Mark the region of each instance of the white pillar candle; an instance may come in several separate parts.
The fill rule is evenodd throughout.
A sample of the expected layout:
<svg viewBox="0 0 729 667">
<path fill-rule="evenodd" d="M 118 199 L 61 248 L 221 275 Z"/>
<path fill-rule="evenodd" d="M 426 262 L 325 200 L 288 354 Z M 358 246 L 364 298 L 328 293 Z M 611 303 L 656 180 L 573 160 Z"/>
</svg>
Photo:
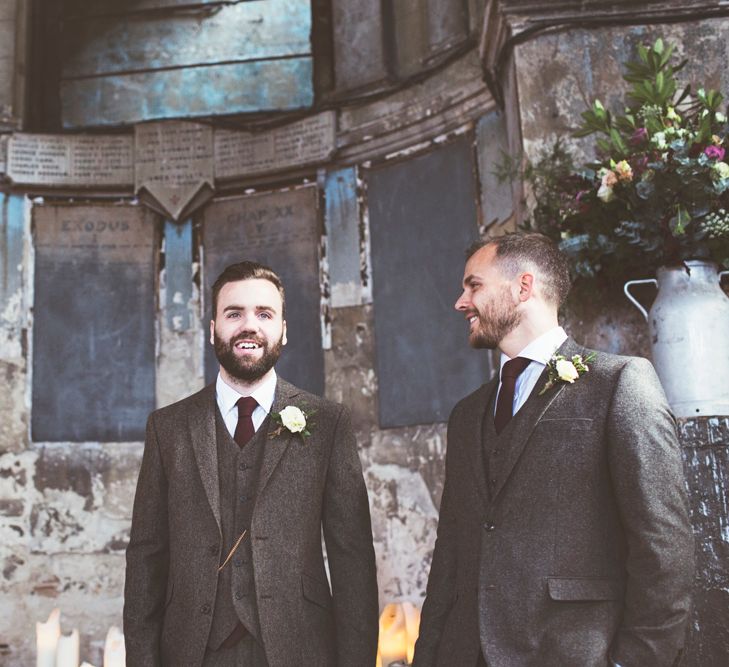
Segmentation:
<svg viewBox="0 0 729 667">
<path fill-rule="evenodd" d="M 407 662 L 412 663 L 414 655 L 415 644 L 419 635 L 420 615 L 420 608 L 411 602 L 404 602 L 402 605 L 405 618 L 405 622 L 407 637 Z"/>
<path fill-rule="evenodd" d="M 57 645 L 60 635 L 60 609 L 53 609 L 50 614 L 47 622 L 36 622 L 36 633 L 37 655 L 36 667 L 55 667 L 55 661 Z"/>
<path fill-rule="evenodd" d="M 58 640 L 55 667 L 79 667 L 79 632 L 75 628 L 70 635 L 61 635 Z"/>
<path fill-rule="evenodd" d="M 116 627 L 112 625 L 107 634 L 105 643 L 104 654 L 103 667 L 126 667 L 126 660 L 124 638 L 123 633 Z"/>
<path fill-rule="evenodd" d="M 395 662 L 405 663 L 407 658 L 407 632 L 405 622 L 405 617 L 401 604 L 391 603 L 386 605 L 380 617 L 379 626 L 379 649 L 383 667 L 387 667 Z"/>
<path fill-rule="evenodd" d="M 81 663 L 80 667 L 95 667 L 95 666 L 85 661 L 82 663 Z"/>
</svg>

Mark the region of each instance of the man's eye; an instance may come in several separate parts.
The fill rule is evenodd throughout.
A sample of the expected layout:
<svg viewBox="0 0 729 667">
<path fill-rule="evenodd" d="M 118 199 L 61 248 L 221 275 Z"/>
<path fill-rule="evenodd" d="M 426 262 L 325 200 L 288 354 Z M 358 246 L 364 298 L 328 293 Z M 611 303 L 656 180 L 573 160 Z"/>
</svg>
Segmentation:
<svg viewBox="0 0 729 667">
<path fill-rule="evenodd" d="M 264 319 L 271 319 L 271 314 L 267 312 L 261 312 L 258 316 Z"/>
<path fill-rule="evenodd" d="M 231 319 L 239 317 L 239 313 L 237 312 L 229 312 L 227 316 L 228 319 Z"/>
</svg>

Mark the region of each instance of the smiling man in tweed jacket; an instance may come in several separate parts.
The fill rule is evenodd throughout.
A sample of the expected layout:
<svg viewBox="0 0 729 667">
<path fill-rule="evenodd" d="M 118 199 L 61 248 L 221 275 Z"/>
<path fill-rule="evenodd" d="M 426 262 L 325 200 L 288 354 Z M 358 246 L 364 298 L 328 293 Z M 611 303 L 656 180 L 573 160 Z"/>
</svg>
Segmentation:
<svg viewBox="0 0 729 667">
<path fill-rule="evenodd" d="M 285 303 L 282 282 L 272 270 L 251 261 L 228 266 L 213 286 L 213 319 L 209 330 L 221 368 L 217 382 L 190 397 L 153 413 L 149 418 L 143 458 L 135 497 L 126 573 L 124 624 L 128 667 L 373 667 L 377 652 L 378 613 L 377 586 L 368 501 L 352 427 L 344 407 L 300 390 L 276 376 L 273 366 L 286 342 Z M 324 530 L 332 590 L 324 566 L 321 540 Z"/>
<path fill-rule="evenodd" d="M 670 667 L 682 646 L 689 611 L 693 564 L 693 547 L 675 425 L 654 370 L 647 360 L 584 350 L 557 325 L 557 310 L 570 288 L 566 262 L 552 242 L 537 233 L 500 237 L 474 247 L 466 263 L 462 294 L 455 306 L 469 321 L 472 346 L 502 350 L 501 374 L 456 405 L 449 419 L 445 482 L 437 537 L 413 667 L 605 667 Z"/>
</svg>

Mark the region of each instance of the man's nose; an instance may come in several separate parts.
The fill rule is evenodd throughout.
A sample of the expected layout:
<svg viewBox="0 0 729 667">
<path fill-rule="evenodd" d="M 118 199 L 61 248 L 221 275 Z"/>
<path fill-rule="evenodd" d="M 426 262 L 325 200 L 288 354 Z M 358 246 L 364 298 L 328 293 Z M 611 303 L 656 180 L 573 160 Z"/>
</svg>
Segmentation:
<svg viewBox="0 0 729 667">
<path fill-rule="evenodd" d="M 454 305 L 455 309 L 459 311 L 463 311 L 467 310 L 469 303 L 465 290 L 464 291 Z"/>
<path fill-rule="evenodd" d="M 258 330 L 258 320 L 254 313 L 251 313 L 242 315 L 240 320 L 240 324 L 241 334 L 249 331 L 254 332 Z"/>
</svg>

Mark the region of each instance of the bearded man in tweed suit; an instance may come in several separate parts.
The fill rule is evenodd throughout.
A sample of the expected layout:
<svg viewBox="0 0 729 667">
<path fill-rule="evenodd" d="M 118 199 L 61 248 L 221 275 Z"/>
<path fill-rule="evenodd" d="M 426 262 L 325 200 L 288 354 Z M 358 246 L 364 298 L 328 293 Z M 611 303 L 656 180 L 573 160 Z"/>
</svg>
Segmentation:
<svg viewBox="0 0 729 667">
<path fill-rule="evenodd" d="M 557 312 L 569 289 L 569 275 L 564 257 L 550 240 L 540 234 L 514 234 L 477 244 L 470 252 L 465 269 L 462 294 L 455 305 L 469 323 L 471 346 L 501 350 L 501 374 L 456 405 L 449 419 L 445 482 L 437 536 L 413 667 L 609 667 L 670 667 L 680 653 L 689 612 L 693 566 L 693 546 L 675 425 L 653 367 L 647 360 L 589 351 L 577 344 L 558 326 Z"/>
<path fill-rule="evenodd" d="M 210 338 L 221 366 L 217 381 L 191 397 L 152 413 L 148 421 L 144 453 L 135 497 L 126 571 L 124 626 L 128 667 L 373 667 L 377 653 L 378 613 L 377 586 L 368 501 L 352 427 L 345 408 L 299 389 L 277 377 L 273 367 L 286 343 L 285 298 L 280 278 L 268 268 L 250 261 L 225 268 L 213 286 Z M 324 566 L 321 541 L 322 529 L 326 543 L 331 587 Z"/>
</svg>

